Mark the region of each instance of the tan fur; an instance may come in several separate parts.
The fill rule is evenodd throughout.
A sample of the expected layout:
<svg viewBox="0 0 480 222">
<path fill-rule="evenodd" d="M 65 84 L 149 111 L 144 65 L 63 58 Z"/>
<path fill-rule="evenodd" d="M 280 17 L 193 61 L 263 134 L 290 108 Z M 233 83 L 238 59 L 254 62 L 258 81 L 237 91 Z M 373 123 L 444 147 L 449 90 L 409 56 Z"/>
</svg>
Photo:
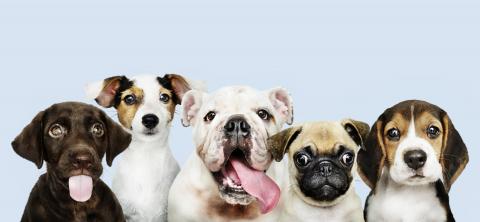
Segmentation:
<svg viewBox="0 0 480 222">
<path fill-rule="evenodd" d="M 160 87 L 160 90 L 159 90 L 161 94 L 167 94 L 170 98 L 165 105 L 167 109 L 171 115 L 169 121 L 171 121 L 173 119 L 175 111 L 176 105 L 174 101 L 174 97 L 173 93 L 169 90 L 163 87 Z"/>
<path fill-rule="evenodd" d="M 396 150 L 399 144 L 405 139 L 409 132 L 409 127 L 411 123 L 411 119 L 408 119 L 399 113 L 395 113 L 392 118 L 385 126 L 383 135 L 381 139 L 384 141 L 387 160 L 387 166 L 394 164 L 393 161 L 395 157 Z M 435 151 L 438 161 L 443 148 L 444 139 L 444 131 L 442 127 L 442 123 L 435 117 L 429 112 L 426 111 L 416 115 L 414 120 L 415 122 L 415 131 L 416 135 L 426 140 L 431 144 Z M 438 127 L 441 133 L 437 138 L 432 139 L 428 137 L 427 132 L 428 127 L 432 125 Z M 400 132 L 400 140 L 394 141 L 388 139 L 387 134 L 388 130 L 393 128 L 397 128 Z"/>
<path fill-rule="evenodd" d="M 133 86 L 121 93 L 121 101 L 117 107 L 118 117 L 119 120 L 122 125 L 127 128 L 131 128 L 131 124 L 133 119 L 135 116 L 137 110 L 141 104 L 143 100 L 143 90 L 137 87 Z M 123 100 L 126 96 L 134 94 L 137 100 L 135 104 L 131 105 L 127 105 Z"/>
<path fill-rule="evenodd" d="M 407 118 L 399 113 L 395 113 L 390 121 L 385 124 L 384 130 L 382 134 L 378 135 L 380 140 L 383 142 L 385 151 L 386 158 L 386 162 L 387 166 L 394 164 L 395 155 L 397 146 L 400 144 L 408 133 L 409 125 L 410 120 L 406 119 Z M 386 135 L 388 131 L 393 128 L 397 128 L 400 132 L 400 140 L 396 141 L 389 140 Z"/>
</svg>

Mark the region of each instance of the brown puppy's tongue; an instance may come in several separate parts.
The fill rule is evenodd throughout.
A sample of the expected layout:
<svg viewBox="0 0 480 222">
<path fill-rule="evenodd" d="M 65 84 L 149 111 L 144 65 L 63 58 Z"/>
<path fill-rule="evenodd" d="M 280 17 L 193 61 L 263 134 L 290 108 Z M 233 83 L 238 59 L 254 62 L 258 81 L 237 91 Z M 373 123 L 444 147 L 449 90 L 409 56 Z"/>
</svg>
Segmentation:
<svg viewBox="0 0 480 222">
<path fill-rule="evenodd" d="M 69 178 L 69 190 L 71 198 L 78 202 L 84 202 L 90 199 L 90 198 L 92 194 L 93 186 L 93 182 L 91 177 L 89 176 L 83 175 L 79 175 L 77 176 L 73 176 Z"/>
<path fill-rule="evenodd" d="M 277 204 L 279 200 L 280 194 L 280 190 L 276 183 L 266 175 L 263 171 L 259 171 L 254 169 L 247 165 L 242 161 L 232 158 L 230 162 L 238 177 L 244 190 L 249 194 L 257 198 L 260 204 L 261 210 L 263 214 L 270 212 Z"/>
</svg>

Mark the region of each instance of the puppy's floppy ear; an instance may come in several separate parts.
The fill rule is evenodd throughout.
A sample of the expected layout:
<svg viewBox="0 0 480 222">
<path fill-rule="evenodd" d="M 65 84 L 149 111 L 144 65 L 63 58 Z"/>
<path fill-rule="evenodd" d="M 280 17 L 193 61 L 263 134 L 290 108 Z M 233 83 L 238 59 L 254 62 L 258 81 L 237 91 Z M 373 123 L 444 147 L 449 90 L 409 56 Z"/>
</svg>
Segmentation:
<svg viewBox="0 0 480 222">
<path fill-rule="evenodd" d="M 131 135 L 123 129 L 120 125 L 116 123 L 102 111 L 105 125 L 106 125 L 107 136 L 108 142 L 108 146 L 106 150 L 106 161 L 109 167 L 111 166 L 114 158 L 128 147 L 131 141 Z"/>
<path fill-rule="evenodd" d="M 368 134 L 366 138 L 364 146 L 358 151 L 357 162 L 358 168 L 358 172 L 361 177 L 368 186 L 372 189 L 374 189 L 379 178 L 380 178 L 384 164 L 386 154 L 384 145 L 383 140 L 383 129 L 384 125 L 382 115 L 374 124 L 371 130 Z"/>
<path fill-rule="evenodd" d="M 271 153 L 273 157 L 277 162 L 281 161 L 285 153 L 288 152 L 289 147 L 302 131 L 302 127 L 301 126 L 297 126 L 295 127 L 291 127 L 284 130 L 268 138 L 267 143 L 267 150 Z"/>
<path fill-rule="evenodd" d="M 369 132 L 370 128 L 368 124 L 360 121 L 358 121 L 351 119 L 346 119 L 342 120 L 342 125 L 349 135 L 359 147 L 363 148 L 365 144 L 364 145 L 364 140 L 365 140 Z"/>
<path fill-rule="evenodd" d="M 458 132 L 455 128 L 452 122 L 446 113 L 442 117 L 442 122 L 444 130 L 443 144 L 441 156 L 441 162 L 443 170 L 444 184 L 446 190 L 449 191 L 451 186 L 462 172 L 469 160 L 467 148 Z"/>
<path fill-rule="evenodd" d="M 43 141 L 43 118 L 46 111 L 40 111 L 34 118 L 22 131 L 14 140 L 11 144 L 15 152 L 22 157 L 36 164 L 39 170 L 43 164 L 44 151 L 45 152 Z"/>
<path fill-rule="evenodd" d="M 205 97 L 206 93 L 203 92 L 198 90 L 190 90 L 184 95 L 182 105 L 183 109 L 182 116 L 182 125 L 186 127 L 187 127 L 193 124 L 196 117 L 201 107 L 203 102 L 203 98 Z"/>
<path fill-rule="evenodd" d="M 279 114 L 283 121 L 284 122 L 290 125 L 293 123 L 293 103 L 292 99 L 287 90 L 279 87 L 278 88 L 274 88 L 269 90 L 268 93 L 268 97 L 274 108 Z"/>
<path fill-rule="evenodd" d="M 176 74 L 167 74 L 163 76 L 165 77 L 157 77 L 157 79 L 163 86 L 167 86 L 167 88 L 171 88 L 172 92 L 173 91 L 174 95 L 172 99 L 177 104 L 181 104 L 182 99 L 185 93 L 190 90 L 192 89 L 192 87 L 187 79 L 180 75 Z"/>
<path fill-rule="evenodd" d="M 122 86 L 127 87 L 131 86 L 130 80 L 124 76 L 113 76 L 105 79 L 105 80 L 88 84 L 85 88 L 85 91 L 88 97 L 95 100 L 100 106 L 107 108 L 112 107 L 115 103 L 115 98 L 121 87 Z"/>
</svg>

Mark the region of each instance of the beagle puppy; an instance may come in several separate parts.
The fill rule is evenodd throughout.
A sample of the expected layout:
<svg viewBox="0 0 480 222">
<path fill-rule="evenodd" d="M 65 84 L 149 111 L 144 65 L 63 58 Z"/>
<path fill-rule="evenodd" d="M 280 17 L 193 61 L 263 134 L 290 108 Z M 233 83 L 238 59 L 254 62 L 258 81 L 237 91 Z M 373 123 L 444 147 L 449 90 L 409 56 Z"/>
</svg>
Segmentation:
<svg viewBox="0 0 480 222">
<path fill-rule="evenodd" d="M 355 156 L 357 152 L 363 145 L 363 140 L 369 131 L 369 126 L 365 123 L 347 119 L 340 122 L 320 122 L 308 123 L 284 130 L 268 139 L 268 148 L 277 162 L 281 161 L 285 153 L 288 153 L 288 164 L 283 165 L 288 168 L 289 180 L 282 189 L 282 200 L 284 208 L 280 217 L 280 221 L 297 221 L 360 222 L 364 221 L 362 211 L 361 201 L 352 184 L 353 180 L 353 175 L 356 171 Z"/>
<path fill-rule="evenodd" d="M 362 178 L 372 190 L 367 199 L 364 210 L 366 221 L 372 222 L 381 221 L 395 221 L 414 222 L 429 221 L 435 222 L 446 221 L 455 221 L 449 206 L 448 191 L 465 167 L 468 161 L 467 149 L 463 141 L 446 112 L 437 106 L 423 101 L 409 100 L 400 103 L 386 110 L 374 124 L 366 140 L 365 148 L 360 150 L 358 154 L 358 171 Z"/>
</svg>

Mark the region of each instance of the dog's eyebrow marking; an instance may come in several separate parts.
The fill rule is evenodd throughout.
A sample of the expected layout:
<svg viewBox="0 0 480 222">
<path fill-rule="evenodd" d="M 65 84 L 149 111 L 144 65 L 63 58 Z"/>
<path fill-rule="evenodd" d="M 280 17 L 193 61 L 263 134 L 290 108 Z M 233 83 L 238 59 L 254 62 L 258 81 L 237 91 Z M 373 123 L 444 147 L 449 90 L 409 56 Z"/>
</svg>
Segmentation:
<svg viewBox="0 0 480 222">
<path fill-rule="evenodd" d="M 407 137 L 416 137 L 415 127 L 415 123 L 414 108 L 414 104 L 412 104 L 410 108 L 411 114 L 411 118 L 410 125 L 409 125 Z"/>
</svg>

